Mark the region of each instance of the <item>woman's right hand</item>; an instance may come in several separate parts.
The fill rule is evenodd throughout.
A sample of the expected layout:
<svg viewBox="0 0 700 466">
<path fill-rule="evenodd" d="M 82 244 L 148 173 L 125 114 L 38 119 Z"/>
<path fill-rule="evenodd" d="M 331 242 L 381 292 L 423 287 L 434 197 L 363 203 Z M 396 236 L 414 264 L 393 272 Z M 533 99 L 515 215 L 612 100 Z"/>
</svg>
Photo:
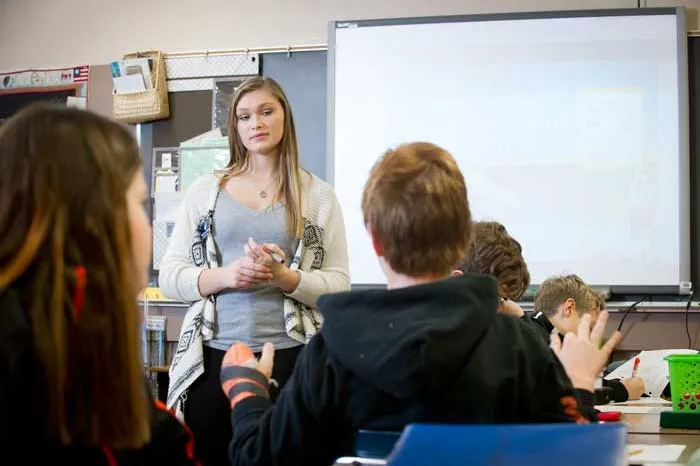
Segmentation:
<svg viewBox="0 0 700 466">
<path fill-rule="evenodd" d="M 265 265 L 257 264 L 247 256 L 243 256 L 232 263 L 226 266 L 214 269 L 205 269 L 200 273 L 198 283 L 199 291 L 202 296 L 208 296 L 219 292 L 226 289 L 242 289 L 261 284 L 270 282 L 273 277 L 271 270 Z"/>
</svg>

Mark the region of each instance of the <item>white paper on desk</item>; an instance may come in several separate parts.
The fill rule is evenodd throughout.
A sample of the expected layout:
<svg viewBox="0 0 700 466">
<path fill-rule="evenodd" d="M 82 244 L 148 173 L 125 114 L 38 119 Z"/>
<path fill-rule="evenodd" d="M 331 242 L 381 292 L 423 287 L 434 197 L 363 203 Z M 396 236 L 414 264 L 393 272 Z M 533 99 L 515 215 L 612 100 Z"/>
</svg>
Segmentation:
<svg viewBox="0 0 700 466">
<path fill-rule="evenodd" d="M 645 389 L 645 393 L 652 397 L 660 397 L 665 387 L 669 381 L 669 375 L 668 362 L 663 359 L 670 354 L 697 354 L 697 350 L 681 349 L 668 349 L 666 350 L 642 351 L 637 356 L 640 360 L 638 368 L 637 376 L 644 380 Z M 604 378 L 607 380 L 614 379 L 623 379 L 631 377 L 635 358 L 631 358 Z"/>
<path fill-rule="evenodd" d="M 613 404 L 609 404 L 607 405 L 603 405 L 595 406 L 596 409 L 602 412 L 611 412 L 617 411 L 623 414 L 640 414 L 659 413 L 670 409 L 666 406 L 629 406 Z"/>
<path fill-rule="evenodd" d="M 638 405 L 644 405 L 665 406 L 669 406 L 673 405 L 671 401 L 656 397 L 644 397 L 637 400 L 629 400 L 625 402 L 615 403 L 616 406 L 625 405 L 629 406 Z"/>
<path fill-rule="evenodd" d="M 640 463 L 676 462 L 686 447 L 685 445 L 672 444 L 670 445 L 656 445 L 628 444 L 628 452 L 633 452 L 639 450 L 643 450 L 640 452 L 629 456 L 628 461 L 635 464 Z"/>
<path fill-rule="evenodd" d="M 155 220 L 165 222 L 175 222 L 177 219 L 179 211 L 184 195 L 182 192 L 155 192 L 154 218 Z"/>
</svg>

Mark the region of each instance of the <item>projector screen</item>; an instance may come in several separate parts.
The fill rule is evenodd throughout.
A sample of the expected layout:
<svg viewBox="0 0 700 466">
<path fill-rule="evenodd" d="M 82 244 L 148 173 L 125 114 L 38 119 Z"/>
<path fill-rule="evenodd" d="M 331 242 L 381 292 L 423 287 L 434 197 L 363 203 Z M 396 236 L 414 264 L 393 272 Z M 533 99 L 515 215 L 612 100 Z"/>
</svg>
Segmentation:
<svg viewBox="0 0 700 466">
<path fill-rule="evenodd" d="M 499 220 L 521 244 L 535 286 L 551 275 L 575 272 L 592 285 L 644 289 L 675 289 L 690 280 L 688 140 L 686 28 L 683 8 L 644 9 L 332 22 L 329 33 L 329 173 L 344 213 L 349 246 L 351 280 L 354 285 L 377 285 L 385 282 L 364 227 L 360 205 L 362 191 L 372 165 L 388 149 L 405 142 L 422 141 L 434 142 L 452 153 L 464 174 L 474 220 Z"/>
</svg>

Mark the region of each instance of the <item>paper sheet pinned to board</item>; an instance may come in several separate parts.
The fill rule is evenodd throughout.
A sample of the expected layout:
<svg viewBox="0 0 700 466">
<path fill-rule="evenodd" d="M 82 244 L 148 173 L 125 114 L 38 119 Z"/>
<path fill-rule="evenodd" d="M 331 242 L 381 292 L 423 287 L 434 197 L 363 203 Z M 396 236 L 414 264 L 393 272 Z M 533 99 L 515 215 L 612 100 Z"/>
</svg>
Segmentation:
<svg viewBox="0 0 700 466">
<path fill-rule="evenodd" d="M 87 99 L 84 97 L 79 97 L 69 96 L 67 97 L 66 106 L 69 107 L 81 109 L 86 109 L 87 107 Z"/>
<path fill-rule="evenodd" d="M 172 193 L 177 191 L 178 178 L 178 174 L 164 173 L 156 174 L 155 181 L 155 193 Z"/>
<path fill-rule="evenodd" d="M 154 198 L 153 235 L 153 266 L 154 270 L 159 270 L 161 261 L 166 252 L 169 240 L 180 212 L 181 207 L 184 196 L 184 192 L 156 192 Z"/>
<path fill-rule="evenodd" d="M 664 349 L 666 350 L 643 351 L 638 354 L 640 361 L 636 375 L 644 380 L 645 392 L 649 397 L 660 397 L 669 380 L 669 374 L 668 363 L 664 358 L 669 355 L 676 354 L 697 354 L 697 350 L 683 349 Z M 635 358 L 631 358 L 604 378 L 607 380 L 614 379 L 625 379 L 631 377 Z"/>
<path fill-rule="evenodd" d="M 155 200 L 154 211 L 154 220 L 170 222 L 174 222 L 177 220 L 178 212 L 185 194 L 181 192 L 156 192 L 154 196 Z"/>
</svg>

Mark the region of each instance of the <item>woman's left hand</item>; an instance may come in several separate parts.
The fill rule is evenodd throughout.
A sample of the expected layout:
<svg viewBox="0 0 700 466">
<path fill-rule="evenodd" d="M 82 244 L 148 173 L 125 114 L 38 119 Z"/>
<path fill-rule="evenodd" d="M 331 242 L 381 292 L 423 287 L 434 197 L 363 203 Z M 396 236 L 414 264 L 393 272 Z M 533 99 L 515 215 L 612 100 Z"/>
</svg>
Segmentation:
<svg viewBox="0 0 700 466">
<path fill-rule="evenodd" d="M 267 243 L 260 245 L 253 238 L 249 238 L 248 242 L 244 247 L 245 254 L 256 263 L 267 266 L 270 270 L 273 276 L 272 282 L 286 293 L 289 293 L 295 290 L 298 284 L 299 280 L 298 272 L 290 270 L 286 265 L 286 256 L 283 250 L 275 244 Z"/>
</svg>

